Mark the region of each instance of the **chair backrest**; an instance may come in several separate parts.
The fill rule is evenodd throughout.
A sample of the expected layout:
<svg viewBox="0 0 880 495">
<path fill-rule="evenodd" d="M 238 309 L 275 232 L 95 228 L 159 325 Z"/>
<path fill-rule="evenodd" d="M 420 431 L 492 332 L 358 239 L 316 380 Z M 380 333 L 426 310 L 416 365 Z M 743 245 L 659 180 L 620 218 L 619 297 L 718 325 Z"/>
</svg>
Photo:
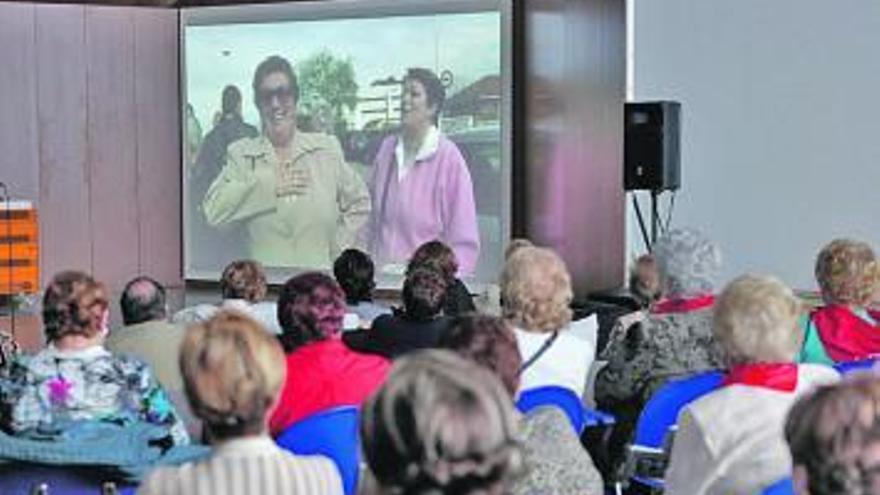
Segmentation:
<svg viewBox="0 0 880 495">
<path fill-rule="evenodd" d="M 357 492 L 360 457 L 359 446 L 359 409 L 355 406 L 343 406 L 316 413 L 295 423 L 286 429 L 275 441 L 279 446 L 296 454 L 303 455 L 323 455 L 332 459 L 340 471 L 346 495 L 353 495 Z"/>
<path fill-rule="evenodd" d="M 670 428 L 677 423 L 679 413 L 684 406 L 719 387 L 723 379 L 723 373 L 719 371 L 709 371 L 679 379 L 675 379 L 662 386 L 649 400 L 640 414 L 637 424 L 634 441 L 636 445 L 655 448 L 663 448 L 664 441 Z"/>
<path fill-rule="evenodd" d="M 5 462 L 0 464 L 0 493 L 7 495 L 30 495 L 36 493 L 45 493 L 49 495 L 102 495 L 106 493 L 116 493 L 122 495 L 133 495 L 136 489 L 135 485 L 114 481 L 101 470 L 82 467 L 76 467 L 34 464 L 19 462 Z M 115 486 L 116 492 L 104 491 L 109 486 Z"/>
<path fill-rule="evenodd" d="M 764 490 L 761 495 L 794 495 L 795 493 L 793 484 L 791 478 L 785 478 L 771 485 Z"/>
<path fill-rule="evenodd" d="M 834 365 L 834 368 L 842 375 L 852 372 L 871 369 L 877 361 L 876 357 L 862 360 L 839 362 Z"/>
<path fill-rule="evenodd" d="M 571 390 L 565 387 L 548 385 L 529 389 L 521 392 L 516 403 L 517 409 L 525 415 L 537 407 L 550 405 L 561 408 L 566 414 L 575 431 L 579 435 L 584 429 L 586 420 L 583 403 L 580 398 Z"/>
</svg>

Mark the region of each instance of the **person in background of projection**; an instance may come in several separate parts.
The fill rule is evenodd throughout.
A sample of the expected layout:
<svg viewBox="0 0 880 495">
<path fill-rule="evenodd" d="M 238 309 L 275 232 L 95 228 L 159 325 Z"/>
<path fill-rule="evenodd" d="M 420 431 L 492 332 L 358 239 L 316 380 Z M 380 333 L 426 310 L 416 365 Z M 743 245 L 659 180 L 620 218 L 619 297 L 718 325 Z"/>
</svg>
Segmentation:
<svg viewBox="0 0 880 495">
<path fill-rule="evenodd" d="M 387 137 L 383 142 L 374 161 L 371 184 L 373 207 L 370 229 L 370 251 L 380 266 L 388 264 L 404 264 L 422 243 L 438 239 L 452 247 L 459 262 L 460 272 L 465 275 L 474 273 L 480 247 L 473 188 L 470 172 L 462 154 L 454 143 L 438 130 L 437 125 L 445 98 L 445 89 L 437 76 L 428 69 L 412 68 L 404 77 L 401 110 L 402 129 L 400 134 Z"/>
<path fill-rule="evenodd" d="M 355 246 L 357 234 L 369 217 L 370 199 L 364 183 L 353 169 L 344 162 L 341 147 L 335 137 L 322 134 L 300 132 L 296 130 L 296 107 L 299 96 L 298 84 L 290 63 L 280 56 L 271 56 L 258 65 L 253 80 L 254 99 L 261 115 L 263 134 L 259 137 L 240 140 L 229 147 L 226 165 L 210 187 L 204 199 L 203 207 L 208 224 L 216 226 L 244 221 L 250 256 L 268 266 L 289 266 L 326 269 L 343 249 Z"/>
<path fill-rule="evenodd" d="M 800 322 L 805 334 L 804 346 L 799 357 L 800 362 L 811 362 L 832 365 L 837 362 L 853 361 L 875 357 L 880 353 L 880 312 L 868 308 L 880 287 L 880 263 L 871 247 L 866 243 L 848 239 L 837 239 L 825 246 L 816 258 L 815 273 L 825 305 L 815 309 Z"/>
</svg>

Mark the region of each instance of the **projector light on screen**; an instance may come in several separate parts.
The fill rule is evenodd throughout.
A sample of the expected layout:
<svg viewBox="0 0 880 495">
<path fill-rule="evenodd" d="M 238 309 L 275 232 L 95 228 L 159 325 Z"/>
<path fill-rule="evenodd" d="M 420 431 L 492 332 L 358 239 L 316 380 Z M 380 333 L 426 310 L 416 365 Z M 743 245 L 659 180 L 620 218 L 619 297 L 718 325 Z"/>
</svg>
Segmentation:
<svg viewBox="0 0 880 495">
<path fill-rule="evenodd" d="M 276 283 L 301 270 L 329 270 L 340 252 L 351 247 L 367 252 L 374 258 L 380 280 L 396 281 L 413 251 L 421 244 L 437 238 L 453 247 L 463 275 L 477 282 L 492 282 L 499 271 L 504 244 L 509 236 L 510 184 L 510 2 L 501 0 L 381 1 L 365 2 L 337 1 L 186 9 L 182 14 L 183 186 L 185 277 L 214 280 L 229 261 L 247 257 L 262 262 Z"/>
</svg>

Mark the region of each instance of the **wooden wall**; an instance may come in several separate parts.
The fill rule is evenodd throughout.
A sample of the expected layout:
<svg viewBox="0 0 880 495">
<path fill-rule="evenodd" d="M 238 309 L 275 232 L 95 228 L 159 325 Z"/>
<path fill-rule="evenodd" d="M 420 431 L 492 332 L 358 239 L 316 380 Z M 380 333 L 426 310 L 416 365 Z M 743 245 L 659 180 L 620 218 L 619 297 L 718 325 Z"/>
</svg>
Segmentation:
<svg viewBox="0 0 880 495">
<path fill-rule="evenodd" d="M 33 200 L 40 214 L 41 276 L 43 284 L 58 270 L 73 268 L 88 271 L 109 286 L 113 294 L 113 317 L 118 315 L 116 299 L 126 281 L 139 274 L 149 274 L 171 288 L 172 305 L 183 300 L 183 284 L 180 274 L 180 215 L 177 11 L 168 9 L 44 4 L 0 3 L 0 116 L 0 180 L 8 185 L 12 197 Z"/>
</svg>

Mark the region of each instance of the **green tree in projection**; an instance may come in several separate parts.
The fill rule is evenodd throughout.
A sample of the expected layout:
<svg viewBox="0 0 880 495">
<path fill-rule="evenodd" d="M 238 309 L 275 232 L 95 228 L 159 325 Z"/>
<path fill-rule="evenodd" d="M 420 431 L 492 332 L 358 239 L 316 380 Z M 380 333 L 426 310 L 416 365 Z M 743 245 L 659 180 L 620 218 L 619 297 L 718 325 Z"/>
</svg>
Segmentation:
<svg viewBox="0 0 880 495">
<path fill-rule="evenodd" d="M 299 110 L 305 120 L 304 125 L 314 131 L 331 132 L 341 132 L 349 128 L 345 117 L 356 108 L 358 87 L 355 77 L 355 69 L 350 58 L 343 59 L 337 58 L 327 51 L 322 51 L 300 62 L 297 70 L 302 99 L 298 104 Z"/>
</svg>

